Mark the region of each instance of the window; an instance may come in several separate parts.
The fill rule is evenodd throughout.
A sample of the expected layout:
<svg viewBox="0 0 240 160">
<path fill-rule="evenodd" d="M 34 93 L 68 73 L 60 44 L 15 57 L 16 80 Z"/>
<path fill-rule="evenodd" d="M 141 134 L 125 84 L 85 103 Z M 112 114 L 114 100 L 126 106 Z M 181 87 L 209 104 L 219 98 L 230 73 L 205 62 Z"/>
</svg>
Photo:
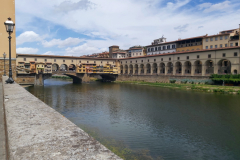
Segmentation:
<svg viewBox="0 0 240 160">
<path fill-rule="evenodd" d="M 151 48 L 151 51 L 154 51 L 154 48 Z"/>
<path fill-rule="evenodd" d="M 129 62 L 132 63 L 132 61 Z"/>
<path fill-rule="evenodd" d="M 206 38 L 206 42 L 208 42 L 208 38 Z"/>
<path fill-rule="evenodd" d="M 126 62 L 127 64 L 127 61 Z"/>
<path fill-rule="evenodd" d="M 161 50 L 161 47 L 158 47 L 158 50 Z"/>
<path fill-rule="evenodd" d="M 137 64 L 137 59 L 136 62 Z"/>
<path fill-rule="evenodd" d="M 218 39 L 218 37 L 215 37 L 215 41 L 219 40 Z"/>
<path fill-rule="evenodd" d="M 78 62 L 81 63 L 81 61 Z"/>
<path fill-rule="evenodd" d="M 65 62 L 65 60 L 62 61 Z"/>
<path fill-rule="evenodd" d="M 169 61 L 171 61 L 171 58 L 169 58 Z"/>
<path fill-rule="evenodd" d="M 163 58 L 161 58 L 161 61 L 163 61 Z"/>
<path fill-rule="evenodd" d="M 148 61 L 149 63 L 149 58 Z"/>
<path fill-rule="evenodd" d="M 230 43 L 231 48 L 233 45 L 233 43 Z"/>
<path fill-rule="evenodd" d="M 56 59 L 54 59 L 54 62 L 56 62 Z"/>
<path fill-rule="evenodd" d="M 167 49 L 170 49 L 170 45 L 169 46 L 168 44 Z"/>
<path fill-rule="evenodd" d="M 235 46 L 238 46 L 238 43 L 235 43 Z"/>
<path fill-rule="evenodd" d="M 24 58 L 24 61 L 26 61 L 26 58 Z"/>
<path fill-rule="evenodd" d="M 220 44 L 220 48 L 222 48 L 222 44 Z"/>
<path fill-rule="evenodd" d="M 238 53 L 236 52 L 234 52 L 234 56 L 238 56 Z"/>
<path fill-rule="evenodd" d="M 189 59 L 189 56 L 187 56 L 186 59 Z"/>
<path fill-rule="evenodd" d="M 179 60 L 180 60 L 180 57 L 176 58 Z"/>
<path fill-rule="evenodd" d="M 45 62 L 47 62 L 47 59 L 45 59 Z"/>
<path fill-rule="evenodd" d="M 211 50 L 213 47 L 211 44 L 210 46 Z"/>
<path fill-rule="evenodd" d="M 93 62 L 96 63 L 96 61 Z"/>
<path fill-rule="evenodd" d="M 225 39 L 228 39 L 228 36 L 225 36 Z"/>
<path fill-rule="evenodd" d="M 213 38 L 210 38 L 210 41 L 213 41 Z"/>
<path fill-rule="evenodd" d="M 223 36 L 220 36 L 220 40 L 224 39 L 223 38 Z"/>
<path fill-rule="evenodd" d="M 208 46 L 206 46 L 206 49 L 208 49 Z"/>
<path fill-rule="evenodd" d="M 86 62 L 89 63 L 89 61 Z"/>
<path fill-rule="evenodd" d="M 155 51 L 159 50 L 157 49 L 159 48 L 155 47 Z"/>
<path fill-rule="evenodd" d="M 150 48 L 148 48 L 148 52 L 150 52 Z"/>
<path fill-rule="evenodd" d="M 215 48 L 217 48 L 217 45 L 215 45 Z"/>
<path fill-rule="evenodd" d="M 224 53 L 223 52 L 222 57 L 225 57 L 227 55 Z"/>
<path fill-rule="evenodd" d="M 228 44 L 225 44 L 225 47 L 228 47 Z"/>
<path fill-rule="evenodd" d="M 208 54 L 208 58 L 211 58 L 211 54 Z"/>
<path fill-rule="evenodd" d="M 73 60 L 72 61 L 73 63 Z"/>
<path fill-rule="evenodd" d="M 163 50 L 167 49 L 166 48 L 166 46 L 163 46 Z"/>
<path fill-rule="evenodd" d="M 35 61 L 37 61 L 37 58 L 35 58 Z"/>
<path fill-rule="evenodd" d="M 197 59 L 201 58 L 199 57 L 201 56 L 197 55 Z"/>
<path fill-rule="evenodd" d="M 172 45 L 172 49 L 175 49 L 175 45 Z"/>
<path fill-rule="evenodd" d="M 154 62 L 156 62 L 156 59 L 154 59 Z"/>
<path fill-rule="evenodd" d="M 140 61 L 143 62 L 143 60 Z"/>
</svg>

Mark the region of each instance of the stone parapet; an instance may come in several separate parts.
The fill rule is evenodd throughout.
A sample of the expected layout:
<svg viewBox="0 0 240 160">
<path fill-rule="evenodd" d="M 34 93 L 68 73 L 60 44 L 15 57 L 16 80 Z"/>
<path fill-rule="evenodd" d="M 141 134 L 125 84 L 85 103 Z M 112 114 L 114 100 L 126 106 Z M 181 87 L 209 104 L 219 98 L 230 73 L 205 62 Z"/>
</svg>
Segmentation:
<svg viewBox="0 0 240 160">
<path fill-rule="evenodd" d="M 8 133 L 9 151 L 10 159 L 19 160 L 47 159 L 62 160 L 81 160 L 85 159 L 98 160 L 119 160 L 121 159 L 97 141 L 91 137 L 81 129 L 59 113 L 38 99 L 16 83 L 12 84 L 3 84 L 5 104 Z M 4 81 L 8 77 L 3 77 Z"/>
</svg>

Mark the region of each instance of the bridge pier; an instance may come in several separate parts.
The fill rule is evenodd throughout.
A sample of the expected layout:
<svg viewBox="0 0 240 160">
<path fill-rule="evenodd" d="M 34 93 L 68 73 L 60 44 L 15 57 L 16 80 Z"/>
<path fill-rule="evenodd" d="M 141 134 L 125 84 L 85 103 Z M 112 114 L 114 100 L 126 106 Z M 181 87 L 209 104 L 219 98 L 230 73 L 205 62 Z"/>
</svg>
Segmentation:
<svg viewBox="0 0 240 160">
<path fill-rule="evenodd" d="M 44 86 L 44 80 L 49 78 L 53 75 L 51 74 L 36 74 L 35 77 L 34 85 L 37 86 Z"/>
</svg>

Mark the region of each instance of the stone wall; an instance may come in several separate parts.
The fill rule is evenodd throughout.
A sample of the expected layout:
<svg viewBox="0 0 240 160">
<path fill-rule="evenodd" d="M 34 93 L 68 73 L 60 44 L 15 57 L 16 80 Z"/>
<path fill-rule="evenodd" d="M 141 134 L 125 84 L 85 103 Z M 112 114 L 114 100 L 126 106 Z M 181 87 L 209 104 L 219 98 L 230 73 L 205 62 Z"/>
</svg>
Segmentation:
<svg viewBox="0 0 240 160">
<path fill-rule="evenodd" d="M 4 100 L 7 128 L 10 160 L 20 160 L 22 159 L 27 160 L 48 159 L 65 160 L 76 159 L 107 160 L 121 160 L 121 159 L 97 141 L 92 138 L 85 132 L 62 115 L 31 94 L 22 87 L 16 83 L 12 84 L 7 84 L 3 83 L 4 95 Z M 2 78 L 6 80 L 7 76 Z"/>
<path fill-rule="evenodd" d="M 197 83 L 198 82 L 202 83 L 210 81 L 209 77 L 205 77 L 201 76 L 197 77 L 198 76 L 177 76 L 153 75 L 120 75 L 117 77 L 117 81 L 136 81 L 153 82 L 158 82 L 169 83 L 171 79 L 172 80 L 176 80 L 178 82 L 185 81 Z"/>
<path fill-rule="evenodd" d="M 2 82 L 2 77 L 4 74 L 4 59 L 0 59 L 0 82 Z M 12 74 L 14 81 L 16 78 L 16 60 L 13 60 L 11 61 L 12 65 Z M 8 77 L 9 73 L 9 59 L 6 59 L 5 62 L 5 66 L 6 74 Z"/>
</svg>

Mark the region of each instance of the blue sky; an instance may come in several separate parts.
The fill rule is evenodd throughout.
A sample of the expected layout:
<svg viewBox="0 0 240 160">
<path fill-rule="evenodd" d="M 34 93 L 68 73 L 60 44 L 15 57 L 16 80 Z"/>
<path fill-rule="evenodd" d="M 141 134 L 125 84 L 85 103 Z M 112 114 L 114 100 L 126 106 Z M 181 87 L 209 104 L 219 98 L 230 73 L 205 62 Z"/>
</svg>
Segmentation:
<svg viewBox="0 0 240 160">
<path fill-rule="evenodd" d="M 208 34 L 216 34 L 222 30 L 238 28 L 240 21 L 240 0 L 187 0 L 126 0 L 78 0 L 16 0 L 16 23 L 17 45 L 17 53 L 28 54 L 66 55 L 78 56 L 108 51 L 108 47 L 112 45 L 119 45 L 123 50 L 135 45 L 149 45 L 155 39 L 165 36 L 168 42 L 180 38 L 185 38 L 198 36 Z"/>
</svg>

